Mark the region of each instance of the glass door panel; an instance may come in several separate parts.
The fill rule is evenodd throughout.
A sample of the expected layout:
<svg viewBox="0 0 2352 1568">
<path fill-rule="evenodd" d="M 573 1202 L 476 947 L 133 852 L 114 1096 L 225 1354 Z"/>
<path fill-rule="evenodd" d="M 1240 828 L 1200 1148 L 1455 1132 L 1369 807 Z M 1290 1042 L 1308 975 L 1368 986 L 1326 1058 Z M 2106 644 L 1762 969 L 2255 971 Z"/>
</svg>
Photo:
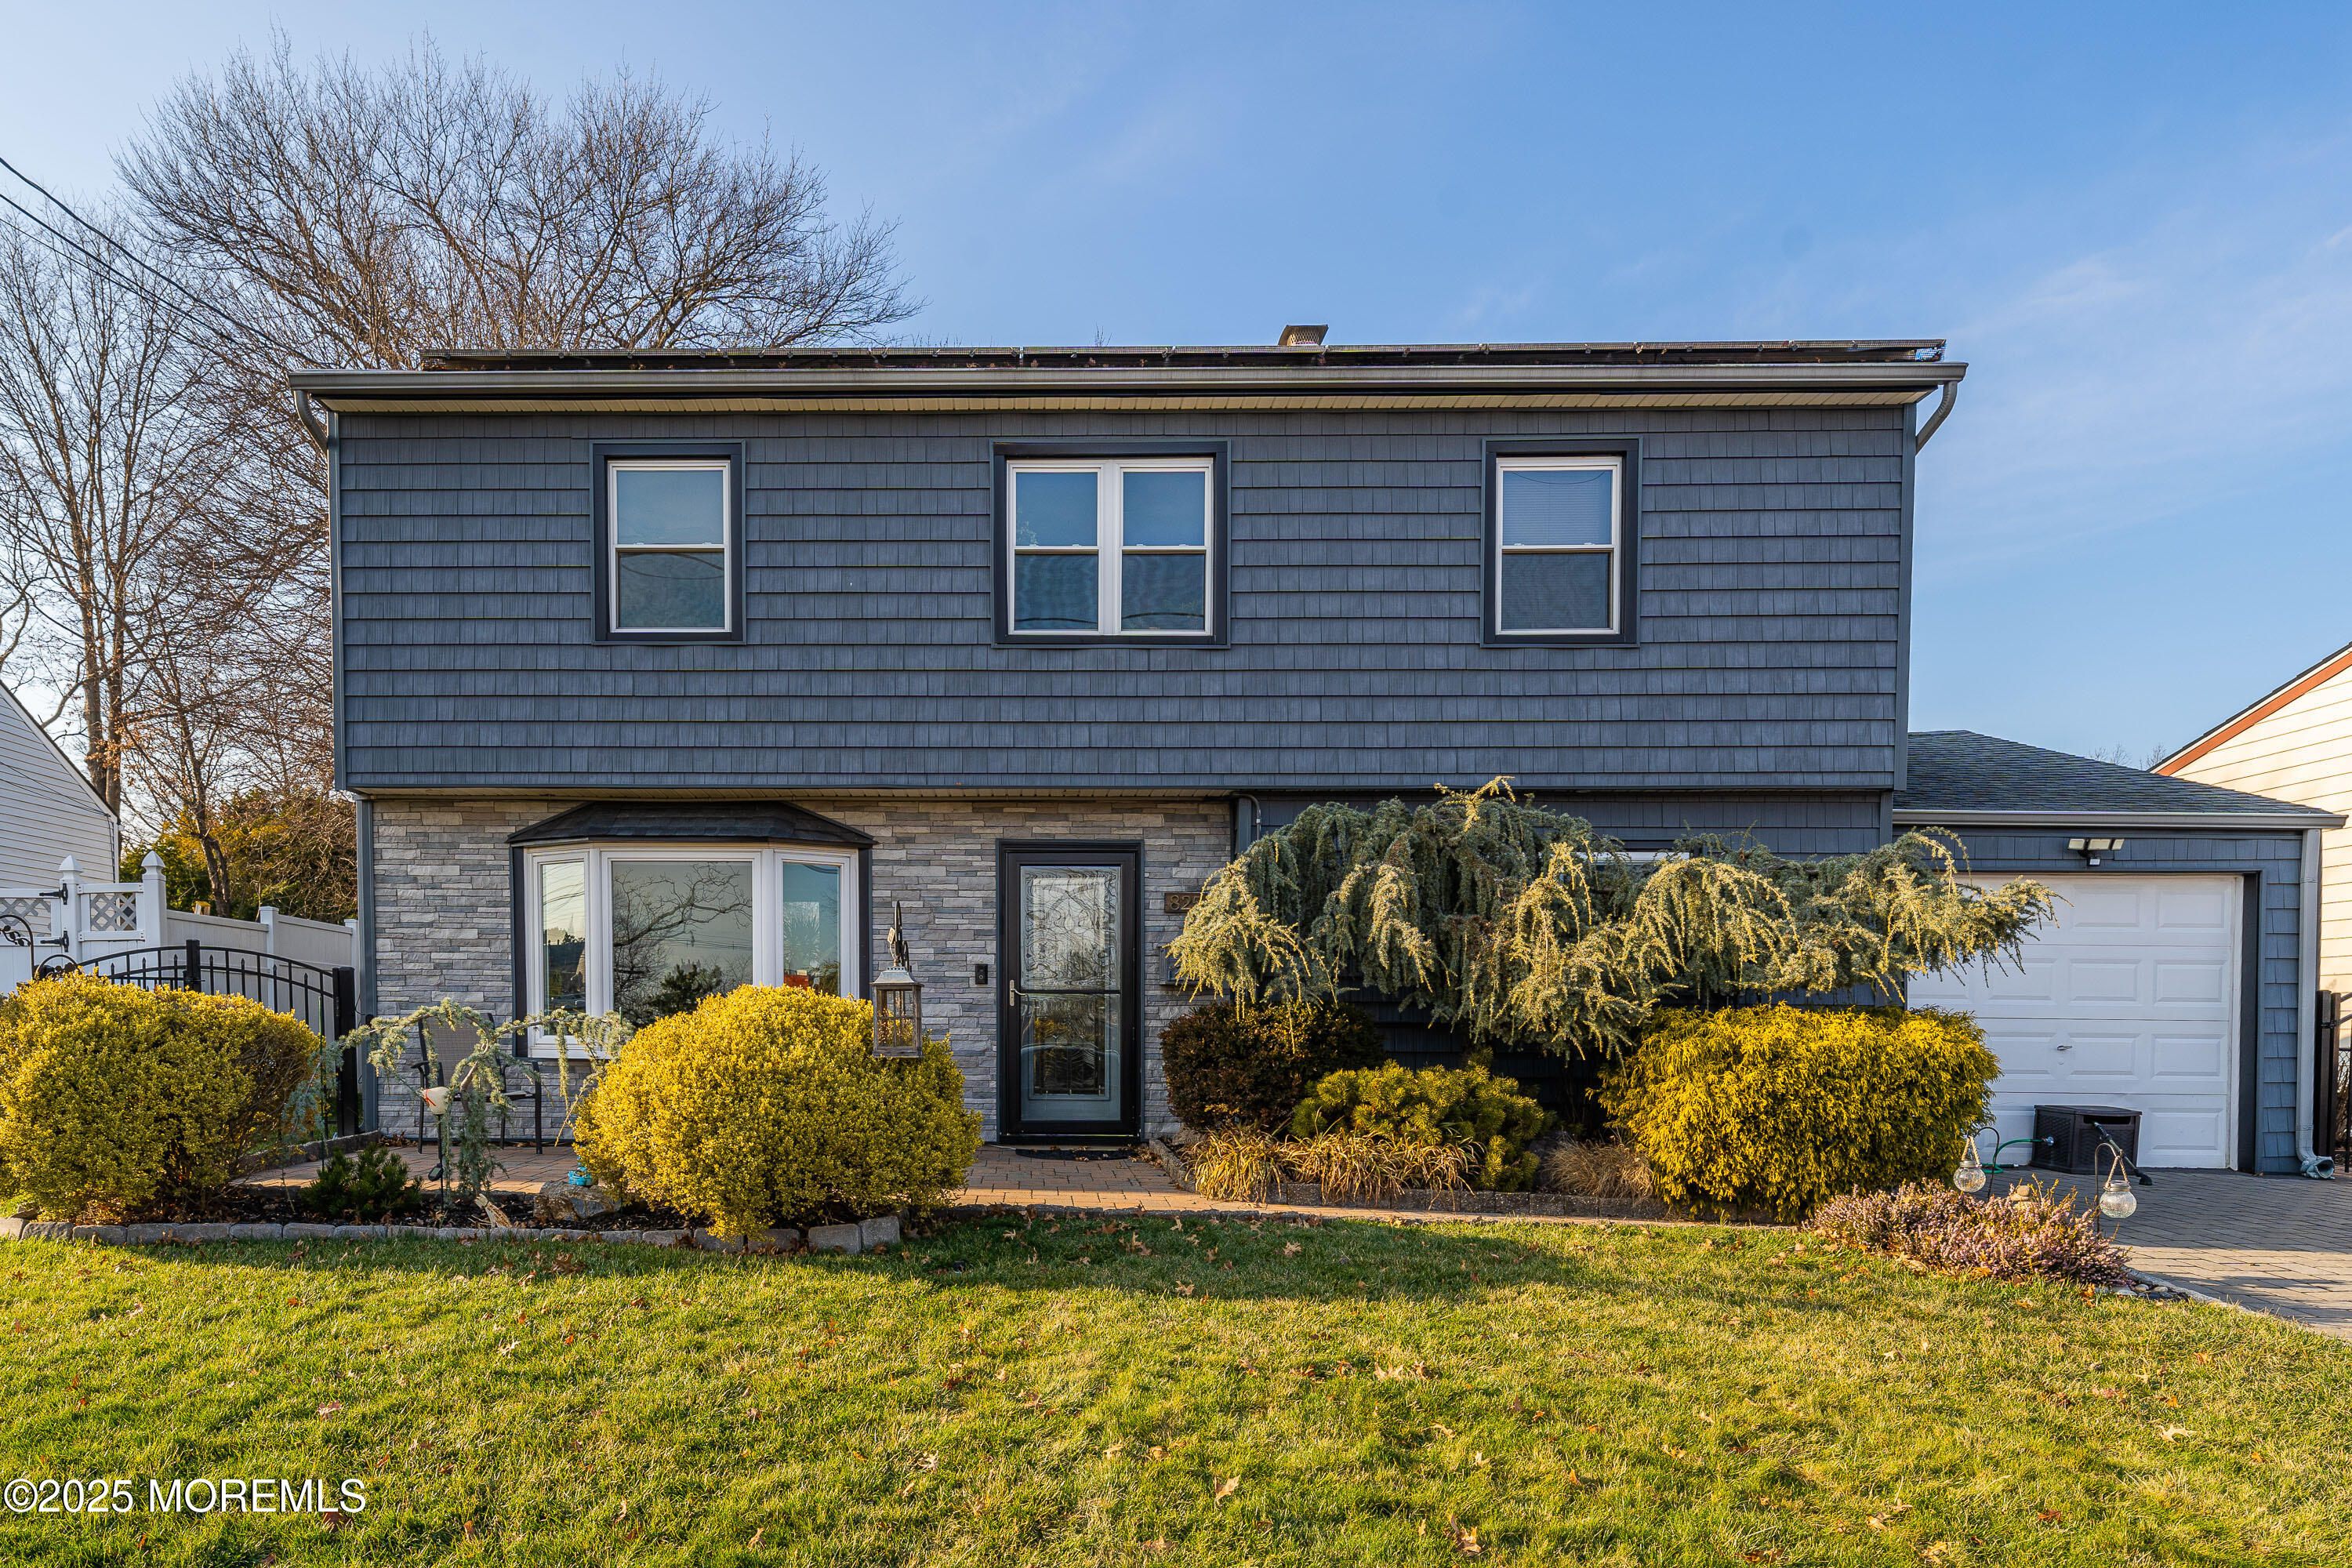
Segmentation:
<svg viewBox="0 0 2352 1568">
<path fill-rule="evenodd" d="M 1018 1037 L 1019 1119 L 1025 1129 L 1045 1124 L 1118 1122 L 1122 1113 L 1127 999 L 1123 921 L 1128 868 L 1119 865 L 1022 865 L 1017 873 L 1017 967 L 1013 977 L 1012 1013 Z"/>
</svg>

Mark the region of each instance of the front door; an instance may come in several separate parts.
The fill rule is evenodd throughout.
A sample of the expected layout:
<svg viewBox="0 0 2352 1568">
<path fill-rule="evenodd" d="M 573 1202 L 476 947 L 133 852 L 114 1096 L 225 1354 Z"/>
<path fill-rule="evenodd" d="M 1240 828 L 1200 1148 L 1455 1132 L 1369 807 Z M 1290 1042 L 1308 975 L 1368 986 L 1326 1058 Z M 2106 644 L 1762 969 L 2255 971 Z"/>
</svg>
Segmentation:
<svg viewBox="0 0 2352 1568">
<path fill-rule="evenodd" d="M 1138 1125 L 1140 1038 L 1139 977 L 1140 852 L 1135 845 L 1064 844 L 1004 845 L 1000 852 L 1001 1071 L 1000 1134 L 1027 1139 L 1132 1133 Z"/>
</svg>

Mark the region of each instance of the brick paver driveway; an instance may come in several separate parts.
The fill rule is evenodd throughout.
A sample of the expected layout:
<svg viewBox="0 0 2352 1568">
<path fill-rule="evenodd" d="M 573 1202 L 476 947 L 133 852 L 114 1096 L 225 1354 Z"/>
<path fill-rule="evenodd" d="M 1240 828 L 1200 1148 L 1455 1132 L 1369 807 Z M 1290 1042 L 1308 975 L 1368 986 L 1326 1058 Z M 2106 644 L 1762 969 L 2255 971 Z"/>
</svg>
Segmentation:
<svg viewBox="0 0 2352 1568">
<path fill-rule="evenodd" d="M 2227 1172 L 2164 1171 L 2154 1173 L 2155 1185 L 2133 1187 L 2140 1206 L 2118 1229 L 2135 1269 L 2187 1289 L 2296 1321 L 2337 1337 L 2352 1339 L 2352 1180 L 2323 1182 L 2284 1177 L 2259 1177 Z M 2089 1178 L 2060 1178 L 2075 1182 L 2087 1201 L 2096 1195 Z"/>
</svg>

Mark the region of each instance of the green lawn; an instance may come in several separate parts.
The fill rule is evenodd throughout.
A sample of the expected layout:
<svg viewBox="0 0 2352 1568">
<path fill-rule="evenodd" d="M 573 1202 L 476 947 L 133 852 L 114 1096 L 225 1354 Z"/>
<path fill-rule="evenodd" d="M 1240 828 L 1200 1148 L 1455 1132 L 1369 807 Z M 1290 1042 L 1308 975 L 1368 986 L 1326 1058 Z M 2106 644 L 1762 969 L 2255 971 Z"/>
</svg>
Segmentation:
<svg viewBox="0 0 2352 1568">
<path fill-rule="evenodd" d="M 1932 1279 L 1807 1245 L 1788 1232 L 1624 1227 L 1307 1226 L 1063 1220 L 962 1224 L 885 1258 L 738 1258 L 635 1247 L 249 1245 L 136 1252 L 33 1243 L 0 1247 L 7 1352 L 0 1363 L 0 1478 L 135 1478 L 272 1476 L 367 1479 L 366 1510 L 343 1519 L 215 1515 L 0 1518 L 0 1559 L 12 1563 L 803 1563 L 882 1564 L 1643 1563 L 2336 1563 L 2352 1542 L 2352 1348 L 2241 1312 Z"/>
</svg>

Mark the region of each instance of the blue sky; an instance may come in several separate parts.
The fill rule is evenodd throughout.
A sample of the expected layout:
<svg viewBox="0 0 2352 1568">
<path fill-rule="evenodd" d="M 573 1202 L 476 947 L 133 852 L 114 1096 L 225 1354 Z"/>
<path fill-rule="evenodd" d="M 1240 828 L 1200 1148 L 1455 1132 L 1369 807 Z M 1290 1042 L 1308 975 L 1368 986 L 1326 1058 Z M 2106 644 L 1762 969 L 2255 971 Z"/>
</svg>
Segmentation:
<svg viewBox="0 0 2352 1568">
<path fill-rule="evenodd" d="M 1860 6 L 699 5 L 382 5 L 283 15 L 298 50 L 395 51 L 420 30 L 557 89 L 622 62 L 709 95 L 726 132 L 797 146 L 827 173 L 837 205 L 895 218 L 925 338 L 962 342 L 1265 342 L 1285 321 L 1329 321 L 1334 342 L 1943 336 L 1972 368 L 1957 411 L 1920 462 L 1913 720 L 2084 751 L 2179 744 L 2352 636 L 2352 8 L 2337 6 Z M 7 25 L 16 68 L 0 101 L 0 154 L 86 194 L 105 187 L 110 154 L 173 77 L 268 37 L 269 6 L 175 4 L 20 7 Z"/>
</svg>

